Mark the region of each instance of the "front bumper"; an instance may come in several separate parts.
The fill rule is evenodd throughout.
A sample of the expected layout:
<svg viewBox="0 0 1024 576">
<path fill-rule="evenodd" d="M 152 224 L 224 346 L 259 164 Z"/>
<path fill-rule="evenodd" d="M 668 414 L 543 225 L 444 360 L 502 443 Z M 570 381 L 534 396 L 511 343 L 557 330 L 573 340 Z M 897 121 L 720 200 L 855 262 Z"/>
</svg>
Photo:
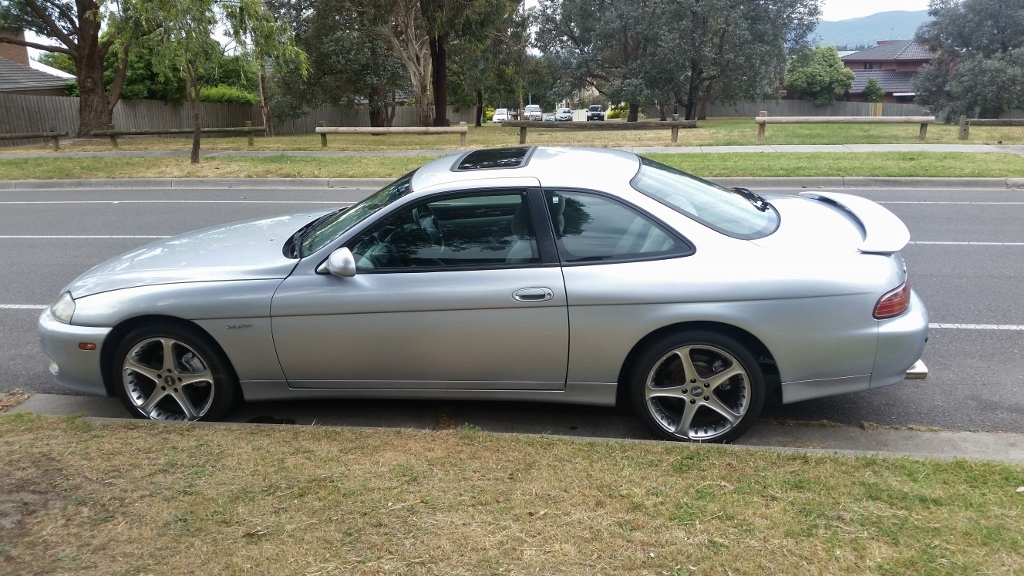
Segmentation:
<svg viewBox="0 0 1024 576">
<path fill-rule="evenodd" d="M 57 321 L 46 308 L 41 314 L 38 321 L 39 338 L 43 351 L 49 359 L 50 372 L 57 383 L 66 388 L 82 393 L 101 396 L 109 396 L 103 381 L 101 366 L 102 345 L 112 328 L 74 326 Z M 96 350 L 82 350 L 78 345 L 83 342 L 96 344 Z"/>
</svg>

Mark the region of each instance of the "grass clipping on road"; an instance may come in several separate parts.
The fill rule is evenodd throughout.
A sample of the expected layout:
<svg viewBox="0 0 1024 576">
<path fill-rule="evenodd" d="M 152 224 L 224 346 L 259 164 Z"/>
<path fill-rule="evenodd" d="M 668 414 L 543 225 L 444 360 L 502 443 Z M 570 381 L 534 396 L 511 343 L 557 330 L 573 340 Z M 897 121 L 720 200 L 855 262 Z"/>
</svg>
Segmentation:
<svg viewBox="0 0 1024 576">
<path fill-rule="evenodd" d="M 140 422 L 97 424 L 78 419 L 17 414 L 0 416 L 0 565 L 5 573 L 204 574 L 557 574 L 968 573 L 1016 573 L 1024 564 L 1024 496 L 1014 492 L 1024 481 L 1022 467 L 990 463 L 818 456 L 679 444 L 593 441 L 491 434 L 467 429 L 426 432 L 305 427 L 158 425 Z"/>
<path fill-rule="evenodd" d="M 434 156 L 338 157 L 311 157 L 279 155 L 267 157 L 228 157 L 204 158 L 200 164 L 190 164 L 188 158 L 150 158 L 130 157 L 108 158 L 60 158 L 0 159 L 0 180 L 96 179 L 109 178 L 396 178 L 432 160 Z M 644 154 L 654 159 L 703 177 L 811 177 L 834 176 L 923 177 L 1024 177 L 1024 158 L 1013 154 L 991 153 L 904 152 L 858 153 L 755 153 L 690 153 Z"/>
</svg>

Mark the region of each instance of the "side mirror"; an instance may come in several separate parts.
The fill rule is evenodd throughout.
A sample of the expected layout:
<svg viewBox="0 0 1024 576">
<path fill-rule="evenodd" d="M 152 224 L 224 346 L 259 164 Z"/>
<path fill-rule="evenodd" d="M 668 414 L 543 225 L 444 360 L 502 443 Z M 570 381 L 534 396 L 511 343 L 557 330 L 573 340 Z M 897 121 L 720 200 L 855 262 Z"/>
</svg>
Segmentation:
<svg viewBox="0 0 1024 576">
<path fill-rule="evenodd" d="M 325 271 L 330 274 L 339 277 L 352 277 L 356 275 L 356 263 L 353 255 L 347 247 L 341 247 L 331 253 L 326 262 L 317 271 L 321 273 Z"/>
</svg>

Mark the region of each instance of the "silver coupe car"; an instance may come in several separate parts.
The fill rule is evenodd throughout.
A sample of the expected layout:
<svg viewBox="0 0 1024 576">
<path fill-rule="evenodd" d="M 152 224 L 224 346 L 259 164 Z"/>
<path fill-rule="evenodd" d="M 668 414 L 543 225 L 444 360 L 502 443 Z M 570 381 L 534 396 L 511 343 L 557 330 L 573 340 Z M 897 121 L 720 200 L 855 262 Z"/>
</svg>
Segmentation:
<svg viewBox="0 0 1024 576">
<path fill-rule="evenodd" d="M 155 242 L 96 266 L 70 283 L 39 319 L 41 343 L 56 381 L 77 392 L 119 397 L 133 416 L 158 420 L 217 420 L 239 401 L 358 398 L 422 398 L 520 400 L 605 405 L 628 402 L 653 433 L 670 440 L 731 441 L 744 433 L 758 416 L 768 395 L 778 395 L 784 403 L 872 389 L 928 375 L 921 358 L 929 323 L 924 305 L 910 288 L 901 250 L 910 238 L 905 225 L 881 205 L 853 195 L 825 192 L 762 196 L 745 189 L 727 189 L 631 153 L 603 149 L 518 147 L 474 151 L 438 159 L 399 179 L 350 208 L 233 223 Z"/>
</svg>

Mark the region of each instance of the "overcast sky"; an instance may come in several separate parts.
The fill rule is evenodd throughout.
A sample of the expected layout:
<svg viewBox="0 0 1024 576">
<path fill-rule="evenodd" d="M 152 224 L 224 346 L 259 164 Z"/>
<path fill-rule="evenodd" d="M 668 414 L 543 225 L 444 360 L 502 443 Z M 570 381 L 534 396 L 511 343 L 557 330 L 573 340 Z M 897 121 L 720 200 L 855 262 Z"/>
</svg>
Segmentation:
<svg viewBox="0 0 1024 576">
<path fill-rule="evenodd" d="M 913 11 L 926 10 L 928 6 L 928 0 L 824 0 L 822 4 L 822 20 L 835 21 L 866 16 L 880 12 L 891 11 Z"/>
</svg>

